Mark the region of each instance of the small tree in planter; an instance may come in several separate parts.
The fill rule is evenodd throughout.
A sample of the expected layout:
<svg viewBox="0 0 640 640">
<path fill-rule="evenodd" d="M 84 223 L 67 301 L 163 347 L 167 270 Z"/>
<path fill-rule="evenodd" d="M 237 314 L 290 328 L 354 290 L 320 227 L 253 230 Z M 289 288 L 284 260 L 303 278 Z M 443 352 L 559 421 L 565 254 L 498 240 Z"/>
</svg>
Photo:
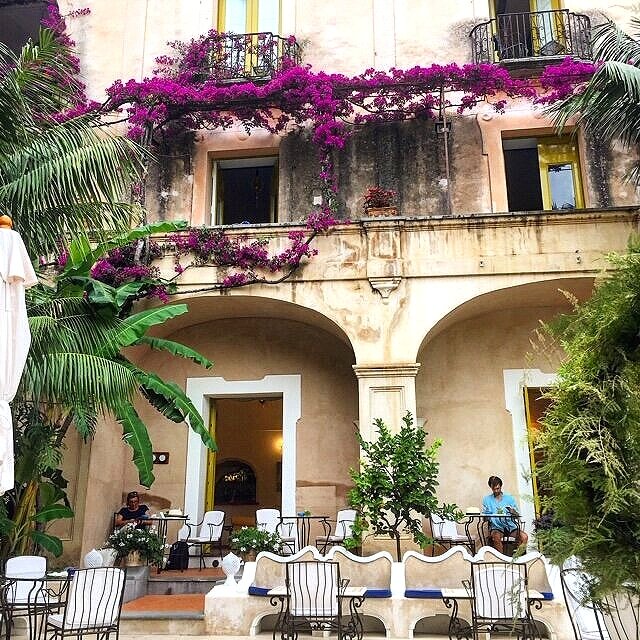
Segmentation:
<svg viewBox="0 0 640 640">
<path fill-rule="evenodd" d="M 362 451 L 360 470 L 351 470 L 350 474 L 355 486 L 349 493 L 349 501 L 358 513 L 349 546 L 355 546 L 361 543 L 363 533 L 369 531 L 376 535 L 384 535 L 395 540 L 397 561 L 401 560 L 400 538 L 403 533 L 409 533 L 421 548 L 433 542 L 422 532 L 422 519 L 433 513 L 456 519 L 461 514 L 455 505 L 438 505 L 436 490 L 439 465 L 436 459 L 441 440 L 435 440 L 430 446 L 425 446 L 426 431 L 414 425 L 411 413 L 407 412 L 403 419 L 404 424 L 398 434 L 393 434 L 380 418 L 373 421 L 379 434 L 374 442 L 366 442 L 357 434 Z"/>
</svg>

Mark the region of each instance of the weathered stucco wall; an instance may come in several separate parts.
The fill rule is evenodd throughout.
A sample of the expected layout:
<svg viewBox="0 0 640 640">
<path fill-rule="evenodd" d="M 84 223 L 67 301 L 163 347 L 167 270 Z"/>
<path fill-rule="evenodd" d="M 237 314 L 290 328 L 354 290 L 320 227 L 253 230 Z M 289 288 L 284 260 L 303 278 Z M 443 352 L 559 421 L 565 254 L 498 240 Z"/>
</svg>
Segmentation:
<svg viewBox="0 0 640 640">
<path fill-rule="evenodd" d="M 189 361 L 173 360 L 169 368 L 165 357 L 157 352 L 148 353 L 141 361 L 141 365 L 157 371 L 184 388 L 186 378 L 207 375 L 222 377 L 228 380 L 258 380 L 269 374 L 302 374 L 302 417 L 297 426 L 297 482 L 299 488 L 330 487 L 335 495 L 335 503 L 324 506 L 332 513 L 338 505 L 344 505 L 346 490 L 349 483 L 348 468 L 357 464 L 358 450 L 353 421 L 357 419 L 357 386 L 351 367 L 354 362 L 353 354 L 345 344 L 317 327 L 281 319 L 241 317 L 198 323 L 175 332 L 170 338 L 187 344 L 215 362 L 214 367 L 209 374 Z M 141 417 L 151 425 L 150 433 L 155 450 L 170 451 L 170 464 L 153 467 L 157 478 L 152 491 L 178 505 L 183 505 L 187 438 L 187 428 L 158 417 L 150 408 L 140 405 Z M 125 485 L 136 485 L 136 474 L 129 464 L 125 474 Z M 224 299 L 211 300 L 211 316 L 224 305 Z M 256 301 L 254 313 L 260 314 L 260 303 Z M 273 503 L 260 506 L 278 506 Z"/>
<path fill-rule="evenodd" d="M 418 356 L 421 367 L 416 379 L 417 409 L 419 417 L 426 419 L 425 427 L 431 439 L 440 438 L 443 442 L 440 452 L 440 498 L 446 502 L 455 502 L 462 508 L 481 505 L 481 498 L 488 493 L 487 482 L 488 475 L 498 475 L 504 480 L 505 490 L 522 500 L 526 497 L 519 496 L 511 415 L 506 411 L 503 383 L 503 370 L 539 368 L 553 373 L 558 361 L 534 350 L 531 343 L 542 321 L 548 320 L 558 313 L 569 311 L 567 305 L 553 307 L 501 308 L 457 322 L 439 334 L 422 348 Z"/>
</svg>

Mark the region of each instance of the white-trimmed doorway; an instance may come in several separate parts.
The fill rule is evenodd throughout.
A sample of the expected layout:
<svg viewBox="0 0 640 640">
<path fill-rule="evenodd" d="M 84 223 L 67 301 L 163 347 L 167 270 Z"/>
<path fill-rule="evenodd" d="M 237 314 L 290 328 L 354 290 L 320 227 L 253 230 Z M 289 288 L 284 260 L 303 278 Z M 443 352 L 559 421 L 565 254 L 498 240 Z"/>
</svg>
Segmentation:
<svg viewBox="0 0 640 640">
<path fill-rule="evenodd" d="M 283 413 L 282 430 L 283 443 L 282 454 L 282 499 L 281 510 L 283 514 L 295 514 L 296 470 L 296 432 L 297 422 L 301 416 L 301 375 L 295 375 L 269 375 L 260 380 L 238 380 L 228 381 L 221 377 L 208 377 L 188 378 L 186 386 L 187 394 L 204 419 L 205 424 L 209 424 L 210 400 L 214 398 L 247 398 L 282 396 L 282 409 Z M 199 435 L 190 430 L 188 438 L 185 483 L 184 509 L 192 522 L 199 522 L 202 518 L 205 502 L 207 463 L 207 451 Z"/>
</svg>

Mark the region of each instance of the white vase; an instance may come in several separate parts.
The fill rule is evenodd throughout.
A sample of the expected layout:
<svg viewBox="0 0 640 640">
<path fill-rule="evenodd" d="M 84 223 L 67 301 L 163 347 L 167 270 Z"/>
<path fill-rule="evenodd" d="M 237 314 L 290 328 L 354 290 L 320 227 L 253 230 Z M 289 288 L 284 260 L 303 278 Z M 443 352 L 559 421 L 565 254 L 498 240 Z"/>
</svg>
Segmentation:
<svg viewBox="0 0 640 640">
<path fill-rule="evenodd" d="M 103 557 L 101 553 L 95 549 L 93 549 L 87 553 L 84 558 L 84 564 L 85 568 L 99 568 L 103 566 L 104 562 Z"/>
<path fill-rule="evenodd" d="M 241 565 L 241 558 L 231 552 L 222 558 L 221 566 L 223 571 L 227 578 L 224 584 L 226 586 L 231 586 L 235 588 L 236 584 L 234 576 L 238 573 Z"/>
</svg>

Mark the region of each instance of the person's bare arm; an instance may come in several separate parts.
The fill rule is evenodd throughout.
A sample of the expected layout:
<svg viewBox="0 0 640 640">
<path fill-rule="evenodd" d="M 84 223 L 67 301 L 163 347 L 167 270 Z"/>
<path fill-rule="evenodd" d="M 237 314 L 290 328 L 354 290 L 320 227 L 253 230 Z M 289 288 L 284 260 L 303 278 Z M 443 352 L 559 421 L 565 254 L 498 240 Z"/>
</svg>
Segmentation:
<svg viewBox="0 0 640 640">
<path fill-rule="evenodd" d="M 120 526 L 124 525 L 126 521 L 124 519 L 121 513 L 117 513 L 116 515 L 115 522 L 115 526 Z"/>
</svg>

